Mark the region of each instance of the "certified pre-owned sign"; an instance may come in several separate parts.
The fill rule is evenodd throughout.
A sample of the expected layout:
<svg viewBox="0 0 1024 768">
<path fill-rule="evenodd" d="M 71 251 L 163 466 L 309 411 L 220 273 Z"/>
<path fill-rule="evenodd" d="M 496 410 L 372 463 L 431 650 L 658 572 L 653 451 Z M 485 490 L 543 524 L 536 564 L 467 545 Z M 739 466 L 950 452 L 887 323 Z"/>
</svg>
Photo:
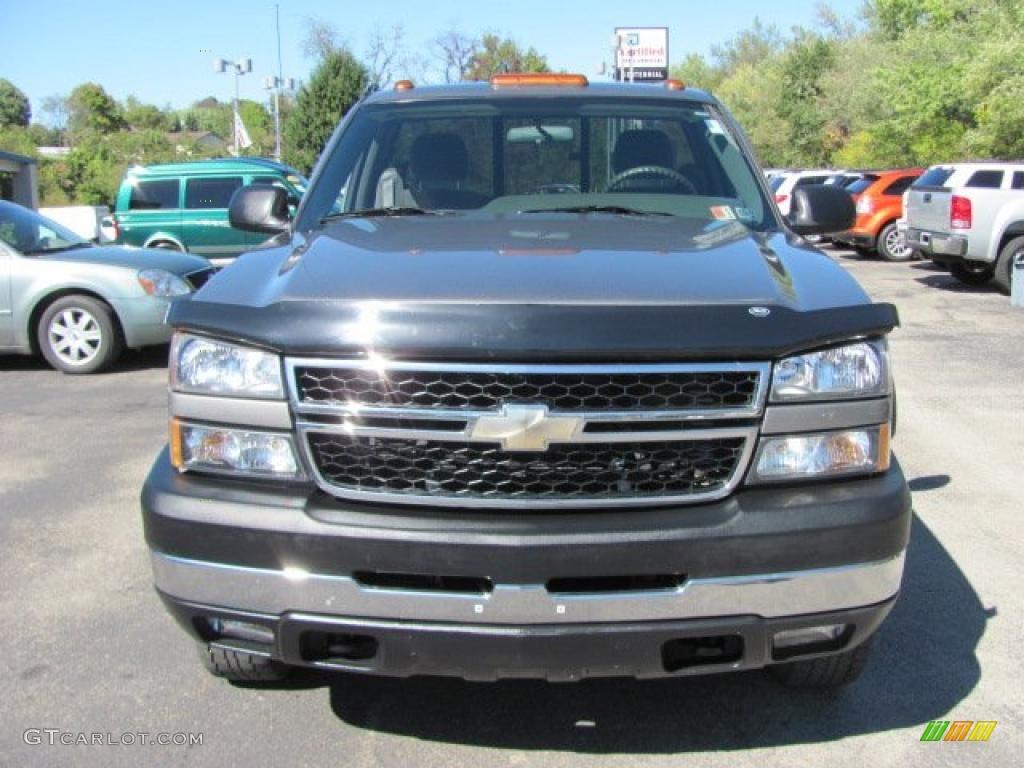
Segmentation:
<svg viewBox="0 0 1024 768">
<path fill-rule="evenodd" d="M 663 27 L 629 28 L 621 27 L 615 29 L 617 80 L 656 81 L 668 79 L 668 29 Z"/>
</svg>

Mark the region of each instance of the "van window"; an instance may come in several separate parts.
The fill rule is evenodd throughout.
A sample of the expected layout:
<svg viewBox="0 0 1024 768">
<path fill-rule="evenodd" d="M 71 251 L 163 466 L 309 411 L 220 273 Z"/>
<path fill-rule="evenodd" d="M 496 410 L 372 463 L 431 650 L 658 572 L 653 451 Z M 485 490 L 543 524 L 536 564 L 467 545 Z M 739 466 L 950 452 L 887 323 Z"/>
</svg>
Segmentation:
<svg viewBox="0 0 1024 768">
<path fill-rule="evenodd" d="M 242 177 L 202 178 L 189 179 L 186 183 L 185 207 L 189 209 L 223 209 L 227 208 L 233 193 L 242 186 Z"/>
<path fill-rule="evenodd" d="M 882 194 L 889 196 L 901 196 L 909 188 L 916 178 L 913 176 L 905 176 L 899 178 L 886 187 Z"/>
<path fill-rule="evenodd" d="M 133 185 L 129 203 L 129 210 L 148 210 L 177 209 L 179 205 L 179 193 L 180 183 L 178 179 L 168 179 L 166 180 L 138 181 Z"/>
<path fill-rule="evenodd" d="M 1012 189 L 1019 190 L 1024 190 L 1024 172 L 1016 172 L 1013 174 L 1012 185 Z"/>
<path fill-rule="evenodd" d="M 984 188 L 997 189 L 1001 187 L 1004 172 L 995 170 L 978 170 L 970 177 L 965 186 L 976 188 Z"/>
</svg>

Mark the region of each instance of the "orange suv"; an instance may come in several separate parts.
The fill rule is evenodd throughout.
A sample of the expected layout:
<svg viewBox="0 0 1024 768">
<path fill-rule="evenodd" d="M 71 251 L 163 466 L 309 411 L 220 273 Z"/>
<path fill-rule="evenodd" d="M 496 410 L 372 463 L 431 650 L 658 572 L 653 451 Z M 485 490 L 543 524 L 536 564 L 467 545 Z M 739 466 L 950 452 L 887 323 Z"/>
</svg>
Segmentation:
<svg viewBox="0 0 1024 768">
<path fill-rule="evenodd" d="M 851 246 L 864 256 L 876 252 L 884 259 L 890 261 L 906 261 L 913 257 L 913 250 L 905 245 L 897 230 L 897 220 L 903 216 L 903 194 L 922 173 L 924 169 L 903 169 L 865 172 L 862 178 L 845 188 L 856 202 L 857 217 L 854 228 L 832 237 L 837 242 Z"/>
</svg>

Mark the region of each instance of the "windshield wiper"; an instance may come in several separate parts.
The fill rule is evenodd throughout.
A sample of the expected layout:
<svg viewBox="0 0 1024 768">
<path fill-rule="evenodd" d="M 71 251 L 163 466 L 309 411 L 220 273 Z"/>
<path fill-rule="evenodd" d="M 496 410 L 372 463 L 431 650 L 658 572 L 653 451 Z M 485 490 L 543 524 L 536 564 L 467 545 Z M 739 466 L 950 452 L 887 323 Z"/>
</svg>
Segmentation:
<svg viewBox="0 0 1024 768">
<path fill-rule="evenodd" d="M 55 253 L 85 247 L 93 247 L 93 243 L 83 242 L 72 243 L 65 246 L 37 248 L 22 251 L 22 255 L 37 255 Z"/>
<path fill-rule="evenodd" d="M 673 214 L 657 211 L 641 210 L 622 206 L 608 205 L 587 205 L 585 206 L 572 206 L 523 210 L 518 212 L 527 214 L 552 212 L 563 213 L 600 213 L 633 216 L 673 216 Z"/>
<path fill-rule="evenodd" d="M 322 222 L 344 218 L 396 217 L 401 216 L 432 215 L 443 215 L 451 212 L 447 210 L 437 209 L 426 209 L 415 207 L 399 207 L 391 206 L 390 207 L 370 208 L 353 211 L 328 214 L 321 219 Z"/>
</svg>

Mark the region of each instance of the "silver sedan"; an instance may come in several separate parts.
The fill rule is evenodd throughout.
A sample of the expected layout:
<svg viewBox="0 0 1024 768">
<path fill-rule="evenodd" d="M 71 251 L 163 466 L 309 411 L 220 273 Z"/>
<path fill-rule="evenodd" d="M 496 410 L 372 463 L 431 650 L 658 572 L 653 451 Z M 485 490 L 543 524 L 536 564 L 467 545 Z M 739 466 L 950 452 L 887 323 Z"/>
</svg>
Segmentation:
<svg viewBox="0 0 1024 768">
<path fill-rule="evenodd" d="M 166 343 L 171 331 L 163 322 L 170 300 L 193 292 L 213 274 L 213 267 L 202 257 L 170 251 L 93 245 L 53 221 L 19 205 L 0 200 L 0 353 L 42 354 L 53 367 L 67 373 L 93 373 L 111 366 L 125 347 L 134 348 Z"/>
</svg>

